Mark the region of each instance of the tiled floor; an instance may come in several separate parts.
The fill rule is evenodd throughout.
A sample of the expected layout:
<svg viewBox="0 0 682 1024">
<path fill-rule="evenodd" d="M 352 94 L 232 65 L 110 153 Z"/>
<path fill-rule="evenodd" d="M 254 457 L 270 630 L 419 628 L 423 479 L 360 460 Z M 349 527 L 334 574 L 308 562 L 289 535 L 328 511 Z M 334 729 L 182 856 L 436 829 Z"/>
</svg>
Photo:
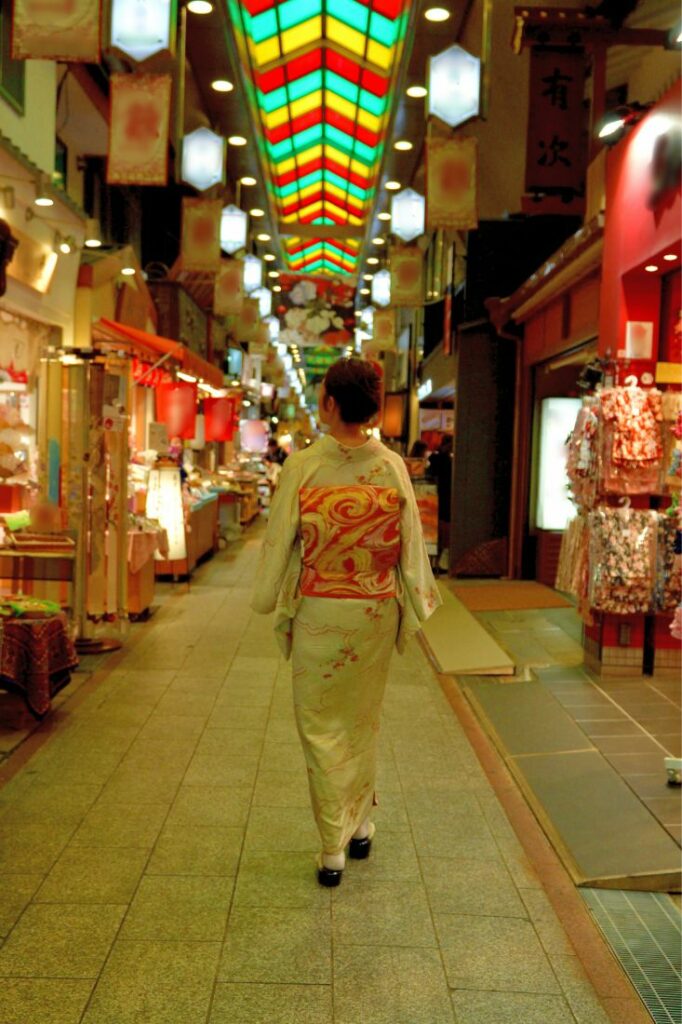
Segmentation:
<svg viewBox="0 0 682 1024">
<path fill-rule="evenodd" d="M 514 654 L 517 665 L 531 666 L 594 744 L 678 843 L 682 842 L 682 802 L 680 789 L 667 786 L 663 760 L 667 756 L 682 756 L 682 693 L 679 681 L 664 675 L 650 677 L 593 679 L 583 667 L 579 617 L 572 609 L 540 609 L 532 611 L 490 612 L 479 615 L 499 642 Z"/>
<path fill-rule="evenodd" d="M 606 1024 L 606 1016 L 418 644 L 394 664 L 385 708 L 377 843 L 370 861 L 350 864 L 340 890 L 320 890 L 314 879 L 313 856 L 317 848 L 292 710 L 290 671 L 277 652 L 268 622 L 249 613 L 248 599 L 259 541 L 256 533 L 199 571 L 190 591 L 169 589 L 153 621 L 137 628 L 126 656 L 85 699 L 62 705 L 59 727 L 0 793 L 0 1022 L 6 1024 L 412 1024 Z"/>
</svg>

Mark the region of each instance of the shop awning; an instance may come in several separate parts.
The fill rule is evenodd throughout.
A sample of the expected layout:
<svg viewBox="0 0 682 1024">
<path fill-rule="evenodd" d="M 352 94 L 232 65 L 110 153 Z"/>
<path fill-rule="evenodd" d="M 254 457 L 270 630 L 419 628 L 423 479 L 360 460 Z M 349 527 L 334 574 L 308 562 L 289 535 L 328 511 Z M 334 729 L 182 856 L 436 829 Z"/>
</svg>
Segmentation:
<svg viewBox="0 0 682 1024">
<path fill-rule="evenodd" d="M 158 358 L 167 355 L 180 365 L 185 372 L 219 389 L 223 386 L 223 372 L 217 367 L 190 350 L 181 342 L 166 338 L 102 317 L 93 327 L 94 340 L 127 342 L 137 349 L 142 349 Z"/>
</svg>

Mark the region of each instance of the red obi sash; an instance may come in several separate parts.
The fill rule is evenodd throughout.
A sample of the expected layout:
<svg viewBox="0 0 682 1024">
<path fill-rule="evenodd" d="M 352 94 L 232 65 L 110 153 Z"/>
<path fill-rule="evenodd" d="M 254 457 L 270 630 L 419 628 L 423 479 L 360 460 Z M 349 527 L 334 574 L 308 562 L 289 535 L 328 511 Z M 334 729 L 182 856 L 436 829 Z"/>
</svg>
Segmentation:
<svg viewBox="0 0 682 1024">
<path fill-rule="evenodd" d="M 400 509 L 398 491 L 392 488 L 363 485 L 302 488 L 299 493 L 303 566 L 299 590 L 304 596 L 374 600 L 394 597 L 396 593 L 395 567 L 400 558 Z"/>
</svg>

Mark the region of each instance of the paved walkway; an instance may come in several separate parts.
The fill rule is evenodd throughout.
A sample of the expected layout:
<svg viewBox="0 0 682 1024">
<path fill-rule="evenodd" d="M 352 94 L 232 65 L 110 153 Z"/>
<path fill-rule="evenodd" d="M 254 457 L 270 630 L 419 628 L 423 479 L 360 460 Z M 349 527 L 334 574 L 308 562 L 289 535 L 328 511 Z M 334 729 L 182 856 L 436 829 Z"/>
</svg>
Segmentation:
<svg viewBox="0 0 682 1024">
<path fill-rule="evenodd" d="M 292 709 L 289 666 L 279 657 L 268 622 L 249 613 L 248 600 L 259 542 L 255 534 L 199 571 L 190 591 L 170 588 L 152 622 L 137 627 L 126 656 L 85 699 L 63 705 L 64 722 L 0 793 L 0 1024 L 455 1024 L 607 1024 L 605 1015 L 418 644 L 394 664 L 385 710 L 377 841 L 370 861 L 350 864 L 340 890 L 321 890 L 314 880 L 313 855 L 317 847 Z"/>
</svg>

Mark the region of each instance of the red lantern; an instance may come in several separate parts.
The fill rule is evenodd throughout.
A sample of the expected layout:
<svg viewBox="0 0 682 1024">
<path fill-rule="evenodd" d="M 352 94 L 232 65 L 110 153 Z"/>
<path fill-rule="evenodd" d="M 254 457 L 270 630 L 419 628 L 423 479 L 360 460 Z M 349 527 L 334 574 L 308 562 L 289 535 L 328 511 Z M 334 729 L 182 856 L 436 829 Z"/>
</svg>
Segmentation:
<svg viewBox="0 0 682 1024">
<path fill-rule="evenodd" d="M 232 398 L 225 397 L 204 398 L 203 406 L 205 421 L 205 441 L 232 441 L 234 436 L 234 428 L 235 404 Z"/>
<path fill-rule="evenodd" d="M 178 437 L 182 439 L 190 440 L 195 437 L 196 417 L 197 385 L 193 383 L 181 381 L 162 383 L 156 388 L 156 415 L 159 422 L 166 424 L 170 438 Z"/>
</svg>

